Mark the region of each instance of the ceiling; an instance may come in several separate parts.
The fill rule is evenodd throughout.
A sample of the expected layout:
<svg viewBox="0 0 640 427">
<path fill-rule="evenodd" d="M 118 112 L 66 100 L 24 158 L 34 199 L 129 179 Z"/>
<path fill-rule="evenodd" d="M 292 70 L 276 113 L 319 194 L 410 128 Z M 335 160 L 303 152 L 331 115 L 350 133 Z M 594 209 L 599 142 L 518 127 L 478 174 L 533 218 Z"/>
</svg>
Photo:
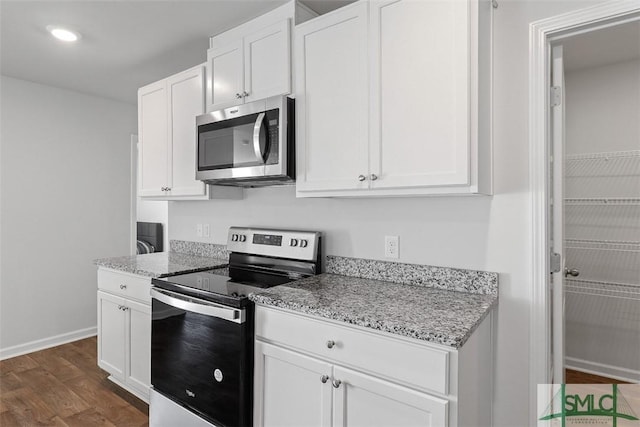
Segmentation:
<svg viewBox="0 0 640 427">
<path fill-rule="evenodd" d="M 147 0 L 109 1 L 48 1 L 0 0 L 0 73 L 4 75 L 135 104 L 138 88 L 205 61 L 209 36 L 220 33 L 284 4 L 287 0 L 265 0 L 151 1 Z M 68 44 L 54 39 L 46 30 L 46 25 L 62 25 L 79 32 L 82 37 L 79 42 Z M 303 3 L 322 14 L 352 1 L 340 0 L 308 0 Z"/>
<path fill-rule="evenodd" d="M 640 59 L 640 21 L 635 21 L 590 32 L 571 37 L 562 41 L 565 70 L 569 72 L 587 68 L 602 66 L 625 61 Z"/>
</svg>

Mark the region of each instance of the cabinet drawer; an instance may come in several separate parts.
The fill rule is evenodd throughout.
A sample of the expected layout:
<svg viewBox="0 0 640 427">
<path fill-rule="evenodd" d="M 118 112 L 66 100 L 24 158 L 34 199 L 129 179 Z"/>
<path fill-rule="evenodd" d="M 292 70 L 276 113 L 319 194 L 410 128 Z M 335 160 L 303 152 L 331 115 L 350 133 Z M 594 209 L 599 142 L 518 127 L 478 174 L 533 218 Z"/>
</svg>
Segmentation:
<svg viewBox="0 0 640 427">
<path fill-rule="evenodd" d="M 150 289 L 151 285 L 150 278 L 138 276 L 130 274 L 100 268 L 98 271 L 98 289 L 128 298 L 135 299 L 148 304 L 151 304 Z"/>
<path fill-rule="evenodd" d="M 256 323 L 255 332 L 257 337 L 317 355 L 325 359 L 347 365 L 424 389 L 443 394 L 448 394 L 448 381 L 449 353 L 445 350 L 430 347 L 424 344 L 410 342 L 404 339 L 391 337 L 373 332 L 363 331 L 347 326 L 338 325 L 319 319 L 270 309 L 258 306 L 256 310 Z M 329 341 L 336 343 L 330 348 Z"/>
</svg>

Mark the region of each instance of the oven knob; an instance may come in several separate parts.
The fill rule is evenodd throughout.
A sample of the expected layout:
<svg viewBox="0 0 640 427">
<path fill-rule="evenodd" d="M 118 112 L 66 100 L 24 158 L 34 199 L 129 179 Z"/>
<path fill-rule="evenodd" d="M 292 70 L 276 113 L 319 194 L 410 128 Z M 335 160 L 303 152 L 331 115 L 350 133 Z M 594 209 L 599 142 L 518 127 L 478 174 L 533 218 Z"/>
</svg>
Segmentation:
<svg viewBox="0 0 640 427">
<path fill-rule="evenodd" d="M 232 237 L 232 241 L 238 241 L 238 237 L 240 237 L 236 234 L 233 234 Z"/>
<path fill-rule="evenodd" d="M 307 247 L 308 243 L 308 241 L 306 240 L 300 240 L 300 247 L 303 248 Z"/>
<path fill-rule="evenodd" d="M 241 242 L 245 242 L 246 240 L 246 235 L 241 235 L 240 234 L 239 239 Z"/>
<path fill-rule="evenodd" d="M 298 246 L 298 239 L 291 239 L 290 242 L 290 246 L 292 246 L 293 247 Z"/>
</svg>

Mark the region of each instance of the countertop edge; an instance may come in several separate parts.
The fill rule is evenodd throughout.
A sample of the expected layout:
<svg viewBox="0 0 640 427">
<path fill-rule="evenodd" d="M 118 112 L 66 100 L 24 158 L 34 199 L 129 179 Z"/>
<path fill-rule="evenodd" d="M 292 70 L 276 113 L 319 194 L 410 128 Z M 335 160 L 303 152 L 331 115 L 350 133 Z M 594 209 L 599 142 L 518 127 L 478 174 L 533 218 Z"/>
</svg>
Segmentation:
<svg viewBox="0 0 640 427">
<path fill-rule="evenodd" d="M 350 315 L 337 313 L 330 310 L 325 310 L 320 307 L 314 307 L 290 301 L 286 301 L 263 294 L 257 294 L 253 293 L 249 295 L 250 300 L 257 304 L 267 307 L 272 307 L 286 310 L 303 315 L 314 316 L 362 328 L 367 330 L 378 331 L 434 344 L 445 346 L 457 351 L 466 343 L 473 333 L 496 307 L 498 302 L 497 296 L 478 318 L 472 326 L 468 329 L 464 335 L 451 339 L 438 338 L 438 334 L 404 329 L 396 329 L 384 324 L 384 319 L 379 320 L 371 319 L 363 319 L 355 318 Z M 366 325 L 362 325 L 363 321 Z"/>
</svg>

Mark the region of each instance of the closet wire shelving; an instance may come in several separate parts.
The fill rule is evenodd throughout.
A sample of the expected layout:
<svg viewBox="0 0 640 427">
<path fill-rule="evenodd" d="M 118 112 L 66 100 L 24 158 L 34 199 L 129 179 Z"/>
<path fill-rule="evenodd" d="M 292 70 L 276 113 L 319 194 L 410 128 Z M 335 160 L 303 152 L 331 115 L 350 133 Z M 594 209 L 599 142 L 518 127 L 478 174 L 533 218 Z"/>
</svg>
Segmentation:
<svg viewBox="0 0 640 427">
<path fill-rule="evenodd" d="M 565 290 L 571 293 L 636 301 L 640 301 L 640 150 L 571 155 L 565 158 L 565 217 L 566 231 L 565 245 L 568 267 L 580 269 L 580 277 L 567 277 Z"/>
</svg>

